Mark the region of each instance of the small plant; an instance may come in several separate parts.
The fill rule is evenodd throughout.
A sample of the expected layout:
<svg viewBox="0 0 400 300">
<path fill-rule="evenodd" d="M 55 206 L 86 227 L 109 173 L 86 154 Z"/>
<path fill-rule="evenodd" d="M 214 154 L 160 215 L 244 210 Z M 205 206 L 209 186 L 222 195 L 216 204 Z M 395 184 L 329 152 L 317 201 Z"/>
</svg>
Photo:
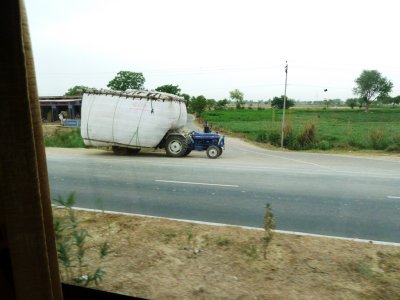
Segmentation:
<svg viewBox="0 0 400 300">
<path fill-rule="evenodd" d="M 260 256 L 259 255 L 256 245 L 252 244 L 249 249 L 246 249 L 245 252 L 251 259 L 256 259 Z"/>
<path fill-rule="evenodd" d="M 222 237 L 218 237 L 216 240 L 216 245 L 220 247 L 228 246 L 233 242 L 230 239 Z"/>
<path fill-rule="evenodd" d="M 194 237 L 194 234 L 191 227 L 187 232 L 186 234 L 187 236 L 187 242 L 190 244 L 192 241 Z"/>
<path fill-rule="evenodd" d="M 61 276 L 63 280 L 87 286 L 94 282 L 97 286 L 105 275 L 105 271 L 103 270 L 102 263 L 105 257 L 111 253 L 109 244 L 105 242 L 99 246 L 98 252 L 99 266 L 93 270 L 92 266 L 89 266 L 87 262 L 87 253 L 88 247 L 86 246 L 87 238 L 90 237 L 89 233 L 83 228 L 81 226 L 80 222 L 76 216 L 73 207 L 75 203 L 75 194 L 71 192 L 65 201 L 60 195 L 54 201 L 66 210 L 66 216 L 62 217 L 58 217 L 54 219 L 54 227 L 56 242 L 57 253 L 61 268 Z"/>
<path fill-rule="evenodd" d="M 196 241 L 196 237 L 194 232 L 193 231 L 193 226 L 191 226 L 191 227 L 187 229 L 185 233 L 186 237 L 187 247 L 185 248 L 190 249 L 195 249 L 197 245 Z"/>
<path fill-rule="evenodd" d="M 262 239 L 263 241 L 263 253 L 264 259 L 266 259 L 267 253 L 267 249 L 269 245 L 272 240 L 274 232 L 272 231 L 275 229 L 276 225 L 274 215 L 272 211 L 272 209 L 269 203 L 267 203 L 266 206 L 264 219 L 264 223 L 265 235 Z"/>
<path fill-rule="evenodd" d="M 177 234 L 174 232 L 167 232 L 163 234 L 164 236 L 164 242 L 168 244 L 170 242 L 177 237 Z"/>
<path fill-rule="evenodd" d="M 203 235 L 201 236 L 202 240 L 202 244 L 205 246 L 208 246 L 210 244 L 211 240 L 208 234 Z"/>
<path fill-rule="evenodd" d="M 377 275 L 371 268 L 369 264 L 363 261 L 358 261 L 356 262 L 351 262 L 348 267 L 351 271 L 361 276 L 366 279 L 372 280 L 375 279 L 376 275 Z"/>
</svg>

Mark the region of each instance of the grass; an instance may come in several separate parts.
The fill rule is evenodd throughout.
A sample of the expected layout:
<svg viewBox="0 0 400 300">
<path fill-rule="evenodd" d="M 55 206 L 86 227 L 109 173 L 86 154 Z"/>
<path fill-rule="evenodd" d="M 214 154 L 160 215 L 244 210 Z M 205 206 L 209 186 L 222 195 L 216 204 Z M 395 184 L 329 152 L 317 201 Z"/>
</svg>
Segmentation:
<svg viewBox="0 0 400 300">
<path fill-rule="evenodd" d="M 400 153 L 400 108 L 376 108 L 367 113 L 362 110 L 356 109 L 352 110 L 348 109 L 289 109 L 286 114 L 285 147 L 295 150 L 304 150 L 313 149 L 328 150 L 332 149 L 343 150 L 383 150 Z M 255 110 L 220 110 L 204 112 L 203 118 L 209 122 L 214 131 L 223 131 L 239 135 L 253 141 L 280 146 L 282 111 L 274 109 Z M 56 147 L 75 148 L 85 147 L 78 128 L 61 128 L 50 134 L 45 134 L 45 147 Z"/>
<path fill-rule="evenodd" d="M 66 128 L 68 129 L 57 130 L 52 134 L 47 135 L 46 133 L 44 137 L 45 141 L 45 146 L 48 147 L 52 147 L 75 148 L 84 148 L 85 146 L 82 138 L 80 134 L 80 129 L 78 128 L 72 128 L 74 129 Z"/>
<path fill-rule="evenodd" d="M 228 239 L 230 238 L 222 237 L 217 237 L 215 242 L 217 246 L 221 247 L 225 247 L 230 245 L 232 244 L 232 240 Z"/>
<path fill-rule="evenodd" d="M 286 123 L 290 125 L 295 142 L 286 146 L 296 150 L 305 149 L 319 149 L 323 150 L 334 149 L 349 149 L 358 150 L 362 149 L 400 151 L 400 109 L 381 109 L 371 109 L 367 114 L 363 110 L 337 109 L 318 110 L 298 109 L 286 110 Z M 280 142 L 282 110 L 264 109 L 266 110 L 230 110 L 208 111 L 203 114 L 203 118 L 211 124 L 214 131 L 225 131 L 239 135 L 253 141 L 278 145 Z M 315 139 L 311 139 L 311 143 L 304 147 L 301 142 L 301 137 L 310 132 L 311 126 L 315 126 Z"/>
</svg>

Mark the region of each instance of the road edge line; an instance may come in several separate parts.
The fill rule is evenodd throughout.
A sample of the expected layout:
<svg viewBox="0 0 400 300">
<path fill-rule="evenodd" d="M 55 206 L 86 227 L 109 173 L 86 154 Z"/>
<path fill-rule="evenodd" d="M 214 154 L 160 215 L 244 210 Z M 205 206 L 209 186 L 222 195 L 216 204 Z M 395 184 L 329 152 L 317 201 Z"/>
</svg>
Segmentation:
<svg viewBox="0 0 400 300">
<path fill-rule="evenodd" d="M 110 214 L 141 217 L 148 218 L 160 219 L 169 220 L 188 223 L 192 223 L 202 225 L 216 226 L 223 227 L 233 227 L 252 230 L 263 231 L 265 230 L 262 228 L 246 226 L 218 223 L 202 221 L 184 219 L 180 219 L 147 215 L 131 213 L 112 211 L 96 209 L 85 208 L 75 207 L 71 207 L 76 210 L 77 210 Z M 280 230 L 273 230 L 274 232 L 283 234 L 303 236 L 307 236 L 321 238 L 325 238 L 341 240 L 346 241 L 351 241 L 360 243 L 364 243 L 377 245 L 392 246 L 400 247 L 400 243 L 380 241 L 370 240 L 364 239 L 333 236 L 317 234 L 301 232 Z M 52 205 L 53 207 L 60 208 L 65 208 L 62 206 L 56 205 Z"/>
</svg>

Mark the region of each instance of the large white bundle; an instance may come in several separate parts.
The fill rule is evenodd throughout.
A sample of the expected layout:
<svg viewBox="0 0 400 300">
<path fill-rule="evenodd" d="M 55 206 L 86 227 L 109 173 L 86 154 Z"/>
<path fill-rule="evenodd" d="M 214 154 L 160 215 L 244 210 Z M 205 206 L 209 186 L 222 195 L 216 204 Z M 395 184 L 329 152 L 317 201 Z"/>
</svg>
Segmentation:
<svg viewBox="0 0 400 300">
<path fill-rule="evenodd" d="M 81 134 L 86 145 L 99 146 L 105 146 L 109 145 L 139 147 L 156 147 L 169 130 L 177 130 L 181 128 L 186 124 L 187 118 L 187 112 L 183 97 L 165 93 L 131 90 L 124 92 L 119 92 L 107 90 L 89 90 L 84 93 L 82 100 L 81 123 Z"/>
</svg>

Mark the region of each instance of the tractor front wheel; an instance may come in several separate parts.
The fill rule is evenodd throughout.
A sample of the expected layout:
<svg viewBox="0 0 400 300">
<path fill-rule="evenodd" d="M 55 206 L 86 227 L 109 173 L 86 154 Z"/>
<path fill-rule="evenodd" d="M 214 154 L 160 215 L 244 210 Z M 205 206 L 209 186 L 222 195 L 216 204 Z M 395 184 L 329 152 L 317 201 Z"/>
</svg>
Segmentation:
<svg viewBox="0 0 400 300">
<path fill-rule="evenodd" d="M 218 147 L 214 145 L 212 145 L 208 147 L 206 153 L 207 151 L 207 154 L 208 158 L 213 159 L 214 159 L 220 156 L 222 152 L 222 150 Z"/>
<path fill-rule="evenodd" d="M 178 136 L 171 136 L 167 138 L 166 142 L 165 151 L 166 149 L 166 154 L 171 157 L 180 157 L 185 156 L 186 153 L 188 149 L 188 146 L 185 138 L 182 136 L 176 135 Z"/>
</svg>

